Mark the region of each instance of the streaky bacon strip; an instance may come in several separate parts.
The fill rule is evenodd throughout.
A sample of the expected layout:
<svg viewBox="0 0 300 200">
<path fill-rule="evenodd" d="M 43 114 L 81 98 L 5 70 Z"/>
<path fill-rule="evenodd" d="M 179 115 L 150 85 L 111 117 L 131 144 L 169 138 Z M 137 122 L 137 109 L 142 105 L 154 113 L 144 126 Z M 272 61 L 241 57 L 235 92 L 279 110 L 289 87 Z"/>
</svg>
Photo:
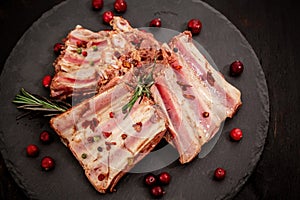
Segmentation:
<svg viewBox="0 0 300 200">
<path fill-rule="evenodd" d="M 211 65 L 192 42 L 192 36 L 190 32 L 186 31 L 173 38 L 169 44 L 171 49 L 176 48 L 178 49 L 178 54 L 177 52 L 178 60 L 191 68 L 206 87 L 208 87 L 210 92 L 215 96 L 226 97 L 222 99 L 220 97 L 219 99 L 226 110 L 227 117 L 232 117 L 237 110 L 241 105 L 241 94 L 239 90 L 227 82 L 222 74 L 215 69 Z"/>
<path fill-rule="evenodd" d="M 155 82 L 155 88 L 153 88 L 153 94 L 155 102 L 162 107 L 166 114 L 169 122 L 168 132 L 166 136 L 167 141 L 175 146 L 180 154 L 180 163 L 186 163 L 191 161 L 201 150 L 201 146 L 210 140 L 216 133 L 219 129 L 222 122 L 228 117 L 232 117 L 241 104 L 240 91 L 228 83 L 219 72 L 215 70 L 193 44 L 188 33 L 184 33 L 174 37 L 170 44 L 170 47 L 179 49 L 171 55 L 170 64 L 173 67 L 161 67 L 160 72 L 157 76 Z M 167 51 L 171 52 L 168 46 L 164 44 L 163 48 Z M 201 70 L 201 74 L 197 73 Z"/>
<path fill-rule="evenodd" d="M 136 103 L 128 116 L 124 118 L 125 114 L 122 111 L 122 107 L 129 101 L 132 96 L 132 89 L 128 87 L 126 83 L 123 82 L 90 99 L 84 101 L 63 114 L 51 119 L 50 124 L 70 149 L 82 166 L 88 179 L 91 183 L 99 192 L 104 193 L 107 191 L 112 191 L 120 178 L 153 149 L 162 138 L 166 130 L 167 122 L 164 115 L 158 106 L 154 106 L 153 102 L 145 97 L 140 104 Z M 110 112 L 115 113 L 112 119 Z M 140 125 L 139 130 L 135 126 Z"/>
</svg>

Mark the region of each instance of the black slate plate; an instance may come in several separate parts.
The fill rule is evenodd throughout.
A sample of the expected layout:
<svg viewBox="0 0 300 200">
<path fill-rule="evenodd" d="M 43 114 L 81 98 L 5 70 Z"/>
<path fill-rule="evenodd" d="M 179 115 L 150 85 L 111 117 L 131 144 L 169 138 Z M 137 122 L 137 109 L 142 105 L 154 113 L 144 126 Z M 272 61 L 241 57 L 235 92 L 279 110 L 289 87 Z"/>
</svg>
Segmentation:
<svg viewBox="0 0 300 200">
<path fill-rule="evenodd" d="M 164 199 L 227 199 L 233 197 L 248 178 L 260 157 L 267 133 L 269 116 L 268 90 L 262 69 L 254 52 L 246 40 L 236 28 L 220 13 L 201 1 L 197 0 L 189 1 L 169 0 L 128 1 L 128 10 L 123 16 L 130 21 L 133 27 L 145 27 L 153 17 L 162 17 L 163 27 L 179 31 L 184 31 L 188 20 L 192 18 L 199 18 L 203 23 L 203 28 L 200 36 L 194 37 L 208 52 L 227 80 L 241 90 L 243 105 L 235 117 L 225 122 L 223 131 L 218 142 L 209 155 L 202 159 L 197 159 L 186 165 L 180 165 L 177 161 L 166 167 L 155 172 L 164 171 L 170 172 L 173 177 L 171 185 L 165 188 L 167 192 Z M 102 25 L 101 16 L 102 11 L 113 9 L 113 1 L 105 1 L 105 8 L 100 12 L 91 11 L 90 0 L 69 0 L 55 7 L 43 15 L 22 37 L 8 58 L 1 76 L 1 94 L 0 137 L 1 151 L 8 167 L 17 182 L 30 198 L 41 199 L 150 199 L 147 190 L 142 184 L 143 174 L 128 174 L 119 182 L 116 193 L 104 195 L 97 193 L 85 178 L 83 171 L 68 149 L 64 147 L 56 136 L 54 142 L 49 145 L 40 145 L 38 139 L 38 134 L 43 130 L 51 130 L 46 119 L 15 119 L 19 112 L 11 102 L 22 86 L 36 94 L 47 95 L 47 91 L 41 87 L 41 79 L 46 74 L 53 73 L 52 63 L 55 58 L 52 52 L 52 46 L 78 24 L 95 31 L 108 27 Z M 228 75 L 228 65 L 237 58 L 245 64 L 245 70 L 241 77 L 233 78 Z M 56 159 L 56 170 L 46 173 L 40 170 L 40 160 L 44 155 L 50 155 Z M 38 143 L 42 151 L 38 158 L 27 158 L 25 154 L 25 147 L 31 143 Z M 238 143 L 231 142 L 228 136 L 229 131 L 234 127 L 240 127 L 244 132 L 244 138 Z M 221 182 L 213 181 L 213 172 L 216 167 L 224 167 L 227 171 L 227 178 Z"/>
</svg>

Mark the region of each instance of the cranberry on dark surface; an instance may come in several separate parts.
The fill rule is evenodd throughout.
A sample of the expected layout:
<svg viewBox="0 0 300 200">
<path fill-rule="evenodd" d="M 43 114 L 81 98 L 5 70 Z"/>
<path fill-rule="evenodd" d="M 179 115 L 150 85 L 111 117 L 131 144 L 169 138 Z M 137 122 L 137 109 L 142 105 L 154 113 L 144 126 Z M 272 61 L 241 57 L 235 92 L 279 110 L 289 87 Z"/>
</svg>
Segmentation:
<svg viewBox="0 0 300 200">
<path fill-rule="evenodd" d="M 150 192 L 153 197 L 158 198 L 162 197 L 165 193 L 164 189 L 160 186 L 155 186 L 151 188 Z"/>
<path fill-rule="evenodd" d="M 192 35 L 198 35 L 201 31 L 202 27 L 202 23 L 201 22 L 199 19 L 191 19 L 188 23 L 187 27 L 190 32 L 191 30 Z"/>
<path fill-rule="evenodd" d="M 49 144 L 52 140 L 52 138 L 49 132 L 45 131 L 44 131 L 40 133 L 40 137 L 39 138 L 41 142 L 45 144 Z"/>
<path fill-rule="evenodd" d="M 226 170 L 225 170 L 222 168 L 217 168 L 214 173 L 214 178 L 217 180 L 223 180 L 225 178 L 226 174 Z"/>
<path fill-rule="evenodd" d="M 233 76 L 237 76 L 241 75 L 244 69 L 244 66 L 242 62 L 238 60 L 236 61 L 234 61 L 230 66 L 230 75 Z"/>
<path fill-rule="evenodd" d="M 161 19 L 160 18 L 156 18 L 152 20 L 151 19 L 149 26 L 152 27 L 161 27 Z"/>
<path fill-rule="evenodd" d="M 114 8 L 116 12 L 121 13 L 125 12 L 127 9 L 127 4 L 125 0 L 116 0 L 114 3 Z"/>
<path fill-rule="evenodd" d="M 150 173 L 148 174 L 144 177 L 144 181 L 145 185 L 150 186 L 154 186 L 157 182 L 157 178 L 154 174 Z"/>
<path fill-rule="evenodd" d="M 240 141 L 242 139 L 243 135 L 242 130 L 238 128 L 233 128 L 230 132 L 230 138 L 235 141 Z"/>
<path fill-rule="evenodd" d="M 55 166 L 55 162 L 54 159 L 49 156 L 44 156 L 46 157 L 43 157 L 41 162 L 41 166 L 43 170 L 48 171 L 52 170 Z"/>
<path fill-rule="evenodd" d="M 53 48 L 54 53 L 58 55 L 59 55 L 62 50 L 64 45 L 61 43 L 56 43 Z"/>
<path fill-rule="evenodd" d="M 47 75 L 43 77 L 42 83 L 45 88 L 48 88 L 50 86 L 52 79 L 53 78 L 49 75 Z"/>
<path fill-rule="evenodd" d="M 26 151 L 27 155 L 30 157 L 37 157 L 39 153 L 39 149 L 37 145 L 31 144 L 27 146 Z"/>
<path fill-rule="evenodd" d="M 92 8 L 95 10 L 99 10 L 103 8 L 103 0 L 92 0 Z"/>
<path fill-rule="evenodd" d="M 114 15 L 112 11 L 107 11 L 105 12 L 104 12 L 102 16 L 103 22 L 109 24 L 112 19 L 113 19 Z"/>
<path fill-rule="evenodd" d="M 166 172 L 161 172 L 163 173 L 160 173 L 158 177 L 159 177 L 159 182 L 164 185 L 166 185 L 170 183 L 171 179 L 171 175 L 170 174 Z"/>
</svg>

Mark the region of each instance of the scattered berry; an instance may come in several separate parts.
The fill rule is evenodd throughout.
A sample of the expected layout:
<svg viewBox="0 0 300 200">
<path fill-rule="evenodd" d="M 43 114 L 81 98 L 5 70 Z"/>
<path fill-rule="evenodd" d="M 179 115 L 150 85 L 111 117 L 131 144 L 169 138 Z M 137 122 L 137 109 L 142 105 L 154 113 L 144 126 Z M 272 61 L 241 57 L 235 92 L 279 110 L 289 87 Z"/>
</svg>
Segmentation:
<svg viewBox="0 0 300 200">
<path fill-rule="evenodd" d="M 217 180 L 223 180 L 224 179 L 226 175 L 226 171 L 222 168 L 217 168 L 214 173 L 214 178 Z"/>
<path fill-rule="evenodd" d="M 165 192 L 161 186 L 155 186 L 151 188 L 150 192 L 153 197 L 157 198 L 162 197 L 165 193 Z"/>
<path fill-rule="evenodd" d="M 37 145 L 31 144 L 27 146 L 26 151 L 28 156 L 31 157 L 37 157 L 39 153 L 39 149 Z"/>
<path fill-rule="evenodd" d="M 157 178 L 154 174 L 150 173 L 146 175 L 144 179 L 144 181 L 145 185 L 150 186 L 154 186 L 156 184 L 157 180 Z"/>
<path fill-rule="evenodd" d="M 85 58 L 88 54 L 87 51 L 82 51 L 82 54 Z"/>
<path fill-rule="evenodd" d="M 242 139 L 243 135 L 242 130 L 238 128 L 233 128 L 230 132 L 230 136 L 232 140 L 236 141 L 240 141 Z"/>
<path fill-rule="evenodd" d="M 55 162 L 54 159 L 48 156 L 47 156 L 43 157 L 43 158 L 41 162 L 41 166 L 43 170 L 48 171 L 52 170 L 55 166 Z"/>
<path fill-rule="evenodd" d="M 109 24 L 112 19 L 113 19 L 114 15 L 112 11 L 107 11 L 105 12 L 104 12 L 102 16 L 103 22 Z"/>
<path fill-rule="evenodd" d="M 188 30 L 191 31 L 192 35 L 197 35 L 201 32 L 202 26 L 202 24 L 200 20 L 196 19 L 191 19 L 188 23 Z"/>
<path fill-rule="evenodd" d="M 151 27 L 161 27 L 161 19 L 160 18 L 156 18 L 152 20 L 151 21 L 149 25 Z"/>
<path fill-rule="evenodd" d="M 84 42 L 79 40 L 77 42 L 76 40 L 76 45 L 79 49 L 80 48 L 84 46 Z"/>
<path fill-rule="evenodd" d="M 84 153 L 80 156 L 84 159 L 88 158 L 87 157 L 87 154 L 85 153 Z"/>
<path fill-rule="evenodd" d="M 114 112 L 110 112 L 109 115 L 110 118 L 114 118 L 115 114 Z"/>
<path fill-rule="evenodd" d="M 241 61 L 237 60 L 238 61 L 234 61 L 230 66 L 230 75 L 233 76 L 237 76 L 241 75 L 244 69 L 243 63 Z"/>
<path fill-rule="evenodd" d="M 58 55 L 60 54 L 62 50 L 64 45 L 61 43 L 56 43 L 53 48 L 54 53 Z"/>
<path fill-rule="evenodd" d="M 42 83 L 45 88 L 49 88 L 49 87 L 51 83 L 52 77 L 49 75 L 47 75 L 43 77 Z"/>
<path fill-rule="evenodd" d="M 40 133 L 40 137 L 39 138 L 41 142 L 45 144 L 49 144 L 52 140 L 52 138 L 49 132 L 45 131 L 44 131 Z"/>
<path fill-rule="evenodd" d="M 116 12 L 121 13 L 125 12 L 127 9 L 127 4 L 125 0 L 116 0 L 114 3 L 114 8 Z"/>
<path fill-rule="evenodd" d="M 92 0 L 92 8 L 95 10 L 99 10 L 103 8 L 103 0 Z"/>
<path fill-rule="evenodd" d="M 203 111 L 202 116 L 205 118 L 209 117 L 209 112 L 204 112 Z"/>
<path fill-rule="evenodd" d="M 166 172 L 163 172 L 159 174 L 159 182 L 164 185 L 168 185 L 170 183 L 171 179 L 171 178 L 170 174 Z"/>
</svg>

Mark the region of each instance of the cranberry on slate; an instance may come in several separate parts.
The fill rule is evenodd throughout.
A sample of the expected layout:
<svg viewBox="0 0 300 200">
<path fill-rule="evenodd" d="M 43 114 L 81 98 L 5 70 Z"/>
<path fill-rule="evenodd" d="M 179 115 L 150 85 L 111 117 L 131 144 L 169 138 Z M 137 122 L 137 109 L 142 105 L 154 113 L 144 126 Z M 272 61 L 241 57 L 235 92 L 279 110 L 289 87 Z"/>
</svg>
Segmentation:
<svg viewBox="0 0 300 200">
<path fill-rule="evenodd" d="M 155 186 L 151 188 L 150 192 L 153 197 L 157 198 L 162 197 L 165 193 L 165 192 L 161 186 Z"/>
<path fill-rule="evenodd" d="M 166 172 L 163 172 L 159 174 L 159 181 L 161 184 L 166 185 L 170 183 L 171 179 L 171 175 L 170 174 Z"/>
<path fill-rule="evenodd" d="M 242 139 L 243 135 L 242 130 L 238 128 L 233 128 L 230 132 L 230 136 L 232 140 L 236 141 L 240 141 Z"/>
<path fill-rule="evenodd" d="M 39 138 L 41 142 L 45 144 L 49 144 L 52 140 L 52 138 L 49 132 L 45 131 L 44 131 L 40 133 L 40 137 Z"/>
<path fill-rule="evenodd" d="M 50 75 L 47 75 L 43 77 L 42 83 L 45 88 L 48 88 L 50 86 L 52 78 Z"/>
<path fill-rule="evenodd" d="M 243 63 L 241 61 L 237 60 L 238 61 L 234 61 L 230 66 L 230 75 L 233 76 L 237 76 L 241 75 L 244 69 Z"/>
<path fill-rule="evenodd" d="M 226 170 L 225 170 L 222 168 L 217 168 L 214 173 L 214 178 L 217 180 L 223 180 L 225 178 L 226 174 Z"/>
<path fill-rule="evenodd" d="M 150 173 L 146 175 L 144 179 L 144 181 L 145 185 L 150 186 L 154 186 L 156 184 L 157 180 L 157 178 L 154 174 Z"/>
<path fill-rule="evenodd" d="M 161 27 L 161 19 L 160 18 L 156 18 L 152 20 L 151 21 L 149 25 L 151 27 Z"/>
<path fill-rule="evenodd" d="M 27 155 L 30 157 L 37 157 L 39 153 L 39 149 L 37 145 L 31 144 L 27 146 L 26 151 Z"/>
<path fill-rule="evenodd" d="M 112 19 L 113 19 L 114 15 L 112 11 L 107 11 L 105 12 L 104 12 L 102 16 L 103 22 L 109 24 Z"/>
<path fill-rule="evenodd" d="M 48 171 L 52 170 L 55 166 L 55 162 L 54 159 L 49 156 L 45 156 L 42 160 L 41 162 L 41 166 L 43 170 Z"/>
<path fill-rule="evenodd" d="M 53 48 L 53 50 L 55 54 L 59 55 L 61 51 L 62 50 L 64 45 L 61 43 L 56 43 Z"/>
<path fill-rule="evenodd" d="M 121 13 L 125 12 L 127 9 L 127 4 L 125 0 L 116 0 L 114 3 L 114 8 L 116 12 Z"/>
<path fill-rule="evenodd" d="M 94 10 L 99 10 L 103 8 L 103 0 L 92 0 L 92 6 Z"/>
<path fill-rule="evenodd" d="M 191 31 L 192 35 L 197 35 L 201 32 L 202 26 L 202 24 L 200 20 L 198 19 L 191 19 L 188 23 L 188 25 L 187 26 L 189 31 Z"/>
</svg>

